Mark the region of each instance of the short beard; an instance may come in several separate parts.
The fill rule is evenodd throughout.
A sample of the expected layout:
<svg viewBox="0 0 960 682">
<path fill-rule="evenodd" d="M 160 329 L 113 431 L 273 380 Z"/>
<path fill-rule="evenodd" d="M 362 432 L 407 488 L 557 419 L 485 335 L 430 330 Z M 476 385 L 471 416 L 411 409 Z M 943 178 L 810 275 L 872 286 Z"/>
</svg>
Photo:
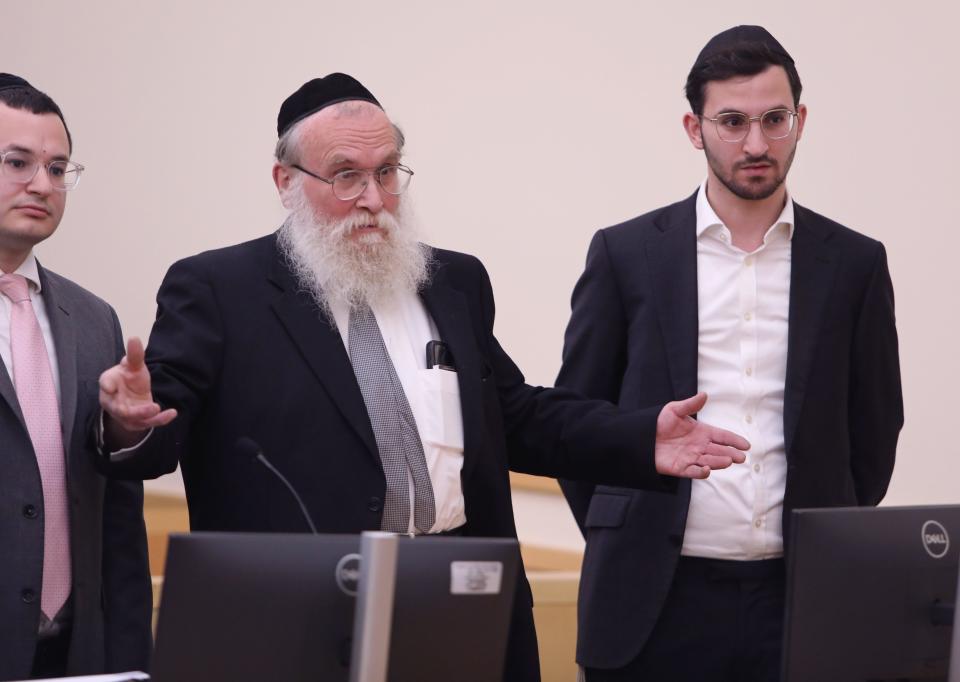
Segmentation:
<svg viewBox="0 0 960 682">
<path fill-rule="evenodd" d="M 330 220 L 314 213 L 299 185 L 290 190 L 294 200 L 290 215 L 278 232 L 278 246 L 301 288 L 309 293 L 330 321 L 334 320 L 333 310 L 365 305 L 374 306 L 398 292 L 416 293 L 429 282 L 432 259 L 431 248 L 419 242 L 411 213 L 406 203 L 401 201 L 396 217 L 384 210 L 375 215 L 363 210 L 355 210 L 342 219 Z M 350 236 L 354 229 L 372 223 L 377 224 L 384 233 Z"/>
<path fill-rule="evenodd" d="M 777 161 L 768 156 L 750 157 L 735 164 L 729 175 L 711 153 L 704 141 L 704 151 L 708 162 L 714 174 L 729 191 L 739 198 L 752 201 L 766 199 L 773 195 L 784 182 L 792 164 L 796 150 L 796 144 L 791 151 L 785 162 L 781 173 Z M 734 174 L 739 167 L 761 162 L 770 163 L 776 174 L 771 181 L 745 184 L 739 183 L 734 180 Z"/>
</svg>

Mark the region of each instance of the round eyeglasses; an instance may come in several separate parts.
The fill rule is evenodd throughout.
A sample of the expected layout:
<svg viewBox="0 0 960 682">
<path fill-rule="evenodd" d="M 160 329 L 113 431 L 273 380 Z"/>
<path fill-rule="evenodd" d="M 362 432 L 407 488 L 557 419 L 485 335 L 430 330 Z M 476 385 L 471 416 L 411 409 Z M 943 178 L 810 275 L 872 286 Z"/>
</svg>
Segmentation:
<svg viewBox="0 0 960 682">
<path fill-rule="evenodd" d="M 330 185 L 336 198 L 345 201 L 349 201 L 357 198 L 363 193 L 369 182 L 368 177 L 372 175 L 383 190 L 392 195 L 400 195 L 406 190 L 414 173 L 411 169 L 402 165 L 386 165 L 376 169 L 345 169 L 334 174 L 330 179 L 324 178 L 296 164 L 292 164 L 293 167 L 314 178 Z"/>
<path fill-rule="evenodd" d="M 77 185 L 84 168 L 81 164 L 65 160 L 57 160 L 44 164 L 31 153 L 17 150 L 0 151 L 0 174 L 6 180 L 20 184 L 25 184 L 32 181 L 42 166 L 45 170 L 53 189 L 60 191 L 66 191 L 74 189 Z"/>
<path fill-rule="evenodd" d="M 792 131 L 798 113 L 785 108 L 778 108 L 766 112 L 758 116 L 751 117 L 743 113 L 737 112 L 727 112 L 719 114 L 713 118 L 705 116 L 700 117 L 715 123 L 718 136 L 722 141 L 734 143 L 744 140 L 748 135 L 752 122 L 759 121 L 762 132 L 768 139 L 775 140 L 786 138 Z"/>
</svg>

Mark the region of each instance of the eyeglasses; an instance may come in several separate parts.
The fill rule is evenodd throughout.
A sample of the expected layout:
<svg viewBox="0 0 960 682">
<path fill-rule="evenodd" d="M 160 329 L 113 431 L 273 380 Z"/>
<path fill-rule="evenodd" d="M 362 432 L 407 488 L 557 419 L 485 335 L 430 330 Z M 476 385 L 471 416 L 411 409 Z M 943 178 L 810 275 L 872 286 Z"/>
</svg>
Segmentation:
<svg viewBox="0 0 960 682">
<path fill-rule="evenodd" d="M 737 112 L 722 113 L 714 118 L 703 116 L 701 118 L 714 122 L 716 127 L 717 133 L 721 140 L 732 143 L 739 142 L 745 139 L 749 133 L 751 122 L 759 121 L 762 132 L 769 139 L 774 140 L 783 139 L 791 133 L 798 113 L 784 108 L 778 108 L 766 112 L 758 116 L 751 117 L 745 114 Z"/>
<path fill-rule="evenodd" d="M 37 174 L 40 168 L 44 167 L 50 182 L 54 189 L 60 191 L 66 191 L 74 189 L 77 185 L 84 168 L 81 164 L 70 161 L 58 160 L 43 164 L 31 153 L 18 150 L 0 151 L 0 174 L 5 179 L 11 182 L 22 184 L 30 183 Z"/>
<path fill-rule="evenodd" d="M 333 193 L 339 199 L 345 201 L 353 200 L 361 195 L 368 185 L 368 176 L 373 176 L 384 191 L 392 195 L 400 195 L 406 190 L 414 173 L 411 169 L 402 165 L 386 165 L 376 169 L 363 170 L 359 169 L 347 169 L 336 172 L 331 179 L 324 178 L 296 164 L 292 164 L 293 167 L 312 177 L 332 186 Z"/>
</svg>

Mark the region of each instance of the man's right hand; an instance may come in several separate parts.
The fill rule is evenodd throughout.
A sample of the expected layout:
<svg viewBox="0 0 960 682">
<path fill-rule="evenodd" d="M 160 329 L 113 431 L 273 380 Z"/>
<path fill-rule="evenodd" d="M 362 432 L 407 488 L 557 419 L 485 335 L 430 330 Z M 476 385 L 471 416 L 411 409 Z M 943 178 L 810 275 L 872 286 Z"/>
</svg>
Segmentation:
<svg viewBox="0 0 960 682">
<path fill-rule="evenodd" d="M 127 353 L 118 364 L 102 373 L 99 380 L 99 400 L 105 415 L 106 439 L 123 447 L 138 442 L 149 429 L 170 423 L 178 415 L 175 409 L 161 410 L 160 406 L 153 401 L 150 376 L 144 361 L 144 348 L 139 338 L 133 337 L 128 340 Z"/>
</svg>

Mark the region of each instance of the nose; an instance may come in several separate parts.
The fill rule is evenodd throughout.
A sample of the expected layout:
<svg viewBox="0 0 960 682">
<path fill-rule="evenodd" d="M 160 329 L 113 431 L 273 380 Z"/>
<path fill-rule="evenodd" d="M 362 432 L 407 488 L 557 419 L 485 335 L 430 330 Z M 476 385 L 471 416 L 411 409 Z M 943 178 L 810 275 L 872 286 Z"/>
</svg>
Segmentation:
<svg viewBox="0 0 960 682">
<path fill-rule="evenodd" d="M 33 177 L 27 184 L 26 190 L 32 194 L 45 195 L 50 194 L 54 189 L 50 178 L 48 169 L 41 164 L 37 167 L 37 171 Z"/>
<path fill-rule="evenodd" d="M 366 184 L 362 192 L 355 201 L 358 208 L 362 208 L 374 213 L 379 212 L 383 206 L 383 199 L 381 187 L 372 174 L 368 175 Z"/>
<path fill-rule="evenodd" d="M 763 156 L 768 151 L 769 147 L 768 139 L 762 130 L 761 121 L 751 121 L 750 126 L 746 137 L 743 141 L 743 150 L 747 155 L 752 157 Z"/>
</svg>

